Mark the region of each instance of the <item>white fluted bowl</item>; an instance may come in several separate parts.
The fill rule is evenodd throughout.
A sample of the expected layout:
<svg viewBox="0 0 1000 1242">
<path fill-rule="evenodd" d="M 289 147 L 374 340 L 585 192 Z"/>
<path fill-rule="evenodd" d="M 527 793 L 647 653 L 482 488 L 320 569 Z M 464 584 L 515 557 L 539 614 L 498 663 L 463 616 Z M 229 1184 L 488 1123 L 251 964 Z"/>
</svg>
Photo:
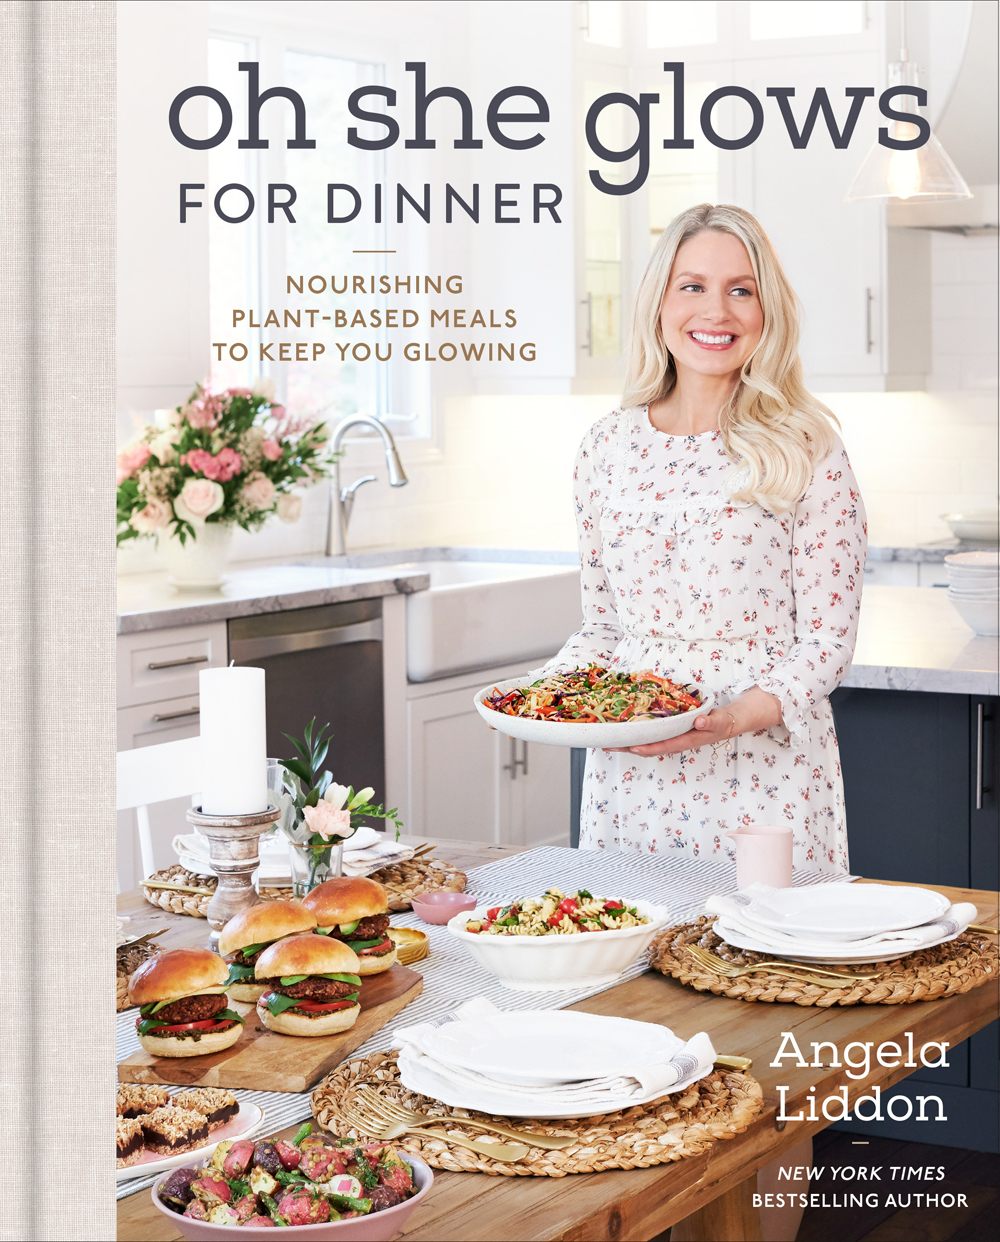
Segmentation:
<svg viewBox="0 0 1000 1242">
<path fill-rule="evenodd" d="M 995 593 L 986 598 L 976 598 L 962 595 L 949 588 L 948 598 L 965 623 L 979 636 L 1000 636 L 1000 604 Z"/>
<path fill-rule="evenodd" d="M 566 935 L 520 936 L 486 936 L 465 931 L 465 924 L 472 919 L 485 920 L 488 906 L 462 912 L 448 922 L 448 931 L 466 947 L 476 961 L 505 987 L 515 990 L 552 992 L 610 985 L 645 952 L 657 931 L 666 926 L 669 917 L 668 908 L 639 899 L 631 899 L 625 894 L 620 898 L 648 919 L 648 923 L 624 929 Z"/>
</svg>

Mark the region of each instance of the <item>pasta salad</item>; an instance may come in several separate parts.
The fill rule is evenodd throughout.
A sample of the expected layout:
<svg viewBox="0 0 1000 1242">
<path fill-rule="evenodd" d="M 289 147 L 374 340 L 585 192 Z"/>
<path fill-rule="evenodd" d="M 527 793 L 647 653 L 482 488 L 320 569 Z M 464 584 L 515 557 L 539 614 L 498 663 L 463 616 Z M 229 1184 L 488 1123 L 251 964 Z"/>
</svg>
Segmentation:
<svg viewBox="0 0 1000 1242">
<path fill-rule="evenodd" d="M 553 886 L 539 899 L 527 898 L 489 909 L 485 920 L 469 920 L 463 929 L 474 934 L 516 936 L 562 935 L 623 929 L 649 923 L 650 919 L 638 913 L 637 909 L 620 900 L 595 897 L 585 889 L 568 896 Z"/>
</svg>

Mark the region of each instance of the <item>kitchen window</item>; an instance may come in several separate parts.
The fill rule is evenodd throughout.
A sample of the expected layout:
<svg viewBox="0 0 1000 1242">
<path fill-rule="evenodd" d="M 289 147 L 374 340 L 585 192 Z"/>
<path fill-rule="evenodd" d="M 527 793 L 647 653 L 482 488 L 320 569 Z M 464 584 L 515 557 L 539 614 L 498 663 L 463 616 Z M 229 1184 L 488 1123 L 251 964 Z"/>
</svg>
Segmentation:
<svg viewBox="0 0 1000 1242">
<path fill-rule="evenodd" d="M 297 415 L 327 418 L 331 425 L 352 414 L 375 414 L 399 437 L 430 436 L 429 365 L 397 360 L 403 342 L 395 342 L 388 361 L 390 339 L 383 327 L 309 329 L 308 309 L 369 313 L 388 306 L 418 306 L 418 298 L 330 292 L 331 277 L 363 276 L 367 285 L 387 272 L 385 225 L 374 223 L 373 184 L 387 182 L 385 154 L 358 150 L 347 143 L 349 95 L 360 86 L 385 82 L 384 56 L 340 55 L 329 32 L 256 25 L 249 17 L 235 29 L 214 31 L 209 40 L 209 83 L 230 99 L 234 113 L 231 137 L 210 152 L 208 196 L 229 183 L 246 186 L 254 194 L 256 210 L 244 224 L 230 224 L 210 212 L 210 320 L 213 341 L 244 342 L 249 352 L 244 361 L 213 354 L 211 380 L 215 387 L 249 384 L 260 373 L 272 375 L 279 400 Z M 261 90 L 281 84 L 298 92 L 307 104 L 307 136 L 317 141 L 317 149 L 297 150 L 285 146 L 294 131 L 294 110 L 285 99 L 266 102 L 260 112 L 260 135 L 269 141 L 268 149 L 240 150 L 236 139 L 246 133 L 247 74 L 237 68 L 245 60 L 259 61 Z M 327 352 L 316 361 L 269 362 L 261 357 L 262 342 L 322 342 Z M 329 183 L 356 186 L 364 205 L 352 221 L 327 222 Z M 289 207 L 294 223 L 275 210 L 275 223 L 268 223 L 268 185 L 294 186 L 297 198 Z M 288 284 L 288 276 L 325 279 L 326 291 L 300 294 Z M 353 205 L 349 192 L 335 190 L 333 212 L 347 216 Z M 273 309 L 283 326 L 266 331 L 249 323 L 252 309 L 258 326 Z M 232 190 L 222 208 L 238 216 L 247 200 Z M 243 310 L 247 317 L 234 325 L 233 310 Z M 276 204 L 287 200 L 286 190 L 275 191 Z M 379 110 L 369 96 L 365 108 Z"/>
</svg>

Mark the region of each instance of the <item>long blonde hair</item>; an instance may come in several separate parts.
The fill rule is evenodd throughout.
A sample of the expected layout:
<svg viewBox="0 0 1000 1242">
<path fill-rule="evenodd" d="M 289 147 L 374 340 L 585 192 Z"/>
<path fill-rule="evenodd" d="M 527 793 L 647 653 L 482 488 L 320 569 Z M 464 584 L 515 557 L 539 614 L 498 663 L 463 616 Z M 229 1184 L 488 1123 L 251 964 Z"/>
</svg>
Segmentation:
<svg viewBox="0 0 1000 1242">
<path fill-rule="evenodd" d="M 644 406 L 668 395 L 677 382 L 676 366 L 660 332 L 660 309 L 678 247 L 706 229 L 728 233 L 741 240 L 749 255 L 763 313 L 761 340 L 742 368 L 740 379 L 720 415 L 720 429 L 727 454 L 735 464 L 749 466 L 750 478 L 733 498 L 756 502 L 776 513 L 791 510 L 806 491 L 816 463 L 833 448 L 835 415 L 804 388 L 799 350 L 798 303 L 771 242 L 760 223 L 748 212 L 736 206 L 701 204 L 678 215 L 663 232 L 647 264 L 634 301 L 627 350 L 624 408 Z"/>
</svg>

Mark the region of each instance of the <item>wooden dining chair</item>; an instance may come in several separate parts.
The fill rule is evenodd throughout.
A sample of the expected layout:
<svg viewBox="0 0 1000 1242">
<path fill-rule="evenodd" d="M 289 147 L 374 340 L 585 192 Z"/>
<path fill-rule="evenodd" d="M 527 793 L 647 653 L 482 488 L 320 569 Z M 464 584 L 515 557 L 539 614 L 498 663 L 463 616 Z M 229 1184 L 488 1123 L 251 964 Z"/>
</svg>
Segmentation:
<svg viewBox="0 0 1000 1242">
<path fill-rule="evenodd" d="M 117 755 L 117 810 L 136 809 L 143 878 L 147 878 L 155 871 L 148 805 L 197 794 L 202 784 L 200 736 L 121 751 Z"/>
</svg>

